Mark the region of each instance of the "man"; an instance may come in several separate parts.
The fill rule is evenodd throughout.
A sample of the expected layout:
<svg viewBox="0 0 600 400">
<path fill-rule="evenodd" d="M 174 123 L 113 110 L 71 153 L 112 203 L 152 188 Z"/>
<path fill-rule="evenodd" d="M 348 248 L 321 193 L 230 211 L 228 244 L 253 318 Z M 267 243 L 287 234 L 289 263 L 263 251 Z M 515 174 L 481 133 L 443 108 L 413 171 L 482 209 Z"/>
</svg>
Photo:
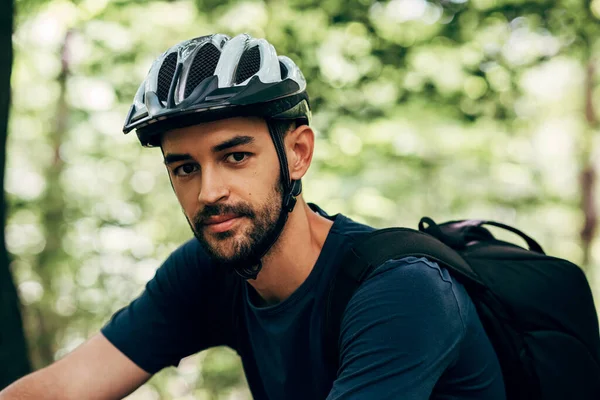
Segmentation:
<svg viewBox="0 0 600 400">
<path fill-rule="evenodd" d="M 195 236 L 169 256 L 139 298 L 115 315 L 102 331 L 59 362 L 22 379 L 0 394 L 0 399 L 116 399 L 127 395 L 164 367 L 175 365 L 184 357 L 213 346 L 227 345 L 239 352 L 254 399 L 505 399 L 504 389 L 498 361 L 464 288 L 434 262 L 417 258 L 389 261 L 377 268 L 351 299 L 343 317 L 339 342 L 339 369 L 326 363 L 323 324 L 327 288 L 346 250 L 359 236 L 373 229 L 340 215 L 331 216 L 302 198 L 300 183 L 311 163 L 314 141 L 304 76 L 290 58 L 279 56 L 268 42 L 242 34 L 231 39 L 222 34 L 188 40 L 171 48 L 156 61 L 136 95 L 124 127 L 125 133 L 135 129 L 143 146 L 160 146 L 173 188 Z"/>
</svg>

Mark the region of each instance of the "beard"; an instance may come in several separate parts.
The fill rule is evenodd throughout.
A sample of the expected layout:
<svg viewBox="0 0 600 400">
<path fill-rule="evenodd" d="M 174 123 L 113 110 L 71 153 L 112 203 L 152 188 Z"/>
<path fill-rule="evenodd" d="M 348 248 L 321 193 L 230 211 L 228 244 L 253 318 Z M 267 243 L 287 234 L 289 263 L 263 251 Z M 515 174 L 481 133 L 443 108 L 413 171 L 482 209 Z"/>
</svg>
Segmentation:
<svg viewBox="0 0 600 400">
<path fill-rule="evenodd" d="M 196 238 L 213 261 L 225 268 L 232 270 L 237 266 L 251 267 L 253 263 L 256 263 L 263 254 L 259 254 L 269 243 L 275 233 L 277 222 L 281 214 L 283 189 L 282 185 L 279 181 L 274 187 L 264 203 L 254 207 L 248 203 L 241 202 L 236 204 L 217 204 L 205 206 L 193 219 L 188 221 Z M 210 217 L 224 214 L 231 214 L 244 219 L 230 230 L 223 232 L 213 233 L 205 231 L 205 225 L 203 221 Z"/>
</svg>

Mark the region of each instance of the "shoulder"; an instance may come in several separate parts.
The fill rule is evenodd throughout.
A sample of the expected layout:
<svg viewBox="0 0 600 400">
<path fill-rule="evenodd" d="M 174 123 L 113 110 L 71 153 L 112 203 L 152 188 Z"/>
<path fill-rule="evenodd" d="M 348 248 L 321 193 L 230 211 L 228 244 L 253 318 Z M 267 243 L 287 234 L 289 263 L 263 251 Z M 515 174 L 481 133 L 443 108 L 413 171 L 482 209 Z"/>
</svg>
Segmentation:
<svg viewBox="0 0 600 400">
<path fill-rule="evenodd" d="M 376 268 L 354 294 L 347 306 L 342 322 L 342 328 L 354 325 L 358 327 L 368 324 L 380 324 L 390 329 L 417 333 L 421 330 L 439 329 L 457 338 L 464 337 L 466 314 L 469 310 L 469 300 L 462 286 L 452 278 L 446 269 L 442 268 L 436 263 L 425 258 L 408 257 L 400 260 L 391 260 Z"/>
<path fill-rule="evenodd" d="M 346 240 L 350 242 L 354 242 L 365 236 L 365 234 L 375 231 L 375 228 L 365 224 L 355 221 L 348 217 L 342 214 L 337 214 L 330 218 L 335 222 L 330 232 L 330 233 L 334 235 L 338 235 L 342 237 Z"/>
<path fill-rule="evenodd" d="M 165 263 L 174 264 L 193 264 L 197 265 L 209 262 L 209 258 L 202 248 L 199 242 L 194 238 L 192 238 L 186 242 L 181 245 L 170 254 Z"/>
<path fill-rule="evenodd" d="M 188 301 L 198 296 L 189 296 L 190 293 L 211 293 L 214 291 L 223 290 L 225 286 L 229 286 L 228 282 L 233 281 L 233 274 L 229 274 L 221 269 L 213 263 L 198 241 L 195 238 L 188 241 L 173 251 L 158 269 L 153 279 L 146 286 L 147 291 L 153 294 L 158 292 L 163 293 L 171 293 L 176 297 L 187 297 Z"/>
<path fill-rule="evenodd" d="M 218 274 L 218 268 L 211 263 L 199 244 L 191 240 L 174 250 L 158 269 L 154 277 L 147 284 L 143 293 L 126 307 L 117 312 L 109 322 L 101 329 L 104 336 L 128 357 L 145 370 L 152 373 L 156 372 L 168 365 L 176 365 L 181 358 L 209 347 L 225 344 L 234 347 L 236 342 L 233 337 L 233 313 L 232 302 L 235 297 L 232 291 L 236 288 L 230 284 L 234 280 L 225 278 L 228 274 Z"/>
<path fill-rule="evenodd" d="M 408 292 L 405 291 L 403 297 L 412 295 L 421 298 L 429 294 L 437 294 L 438 296 L 445 296 L 454 297 L 453 290 L 457 284 L 445 268 L 440 267 L 439 264 L 426 258 L 407 257 L 396 260 L 390 260 L 375 268 L 369 275 L 357 292 L 366 291 L 370 292 L 378 289 L 393 288 L 401 288 L 408 289 Z"/>
<path fill-rule="evenodd" d="M 458 300 L 456 283 L 445 270 L 435 263 L 424 258 L 411 257 L 399 260 L 391 260 L 381 265 L 372 272 L 352 296 L 343 315 L 338 346 L 340 371 L 334 385 L 332 398 L 346 398 L 341 394 L 354 393 L 361 384 L 360 398 L 429 398 L 436 383 L 447 368 L 459 359 L 461 345 L 467 335 Z"/>
<path fill-rule="evenodd" d="M 373 270 L 367 278 L 364 284 L 359 289 L 373 290 L 373 288 L 386 287 L 386 286 L 405 289 L 406 295 L 412 295 L 422 300 L 423 296 L 437 295 L 433 297 L 447 296 L 451 298 L 455 296 L 453 289 L 456 289 L 457 282 L 451 276 L 447 270 L 443 268 L 436 262 L 423 257 L 407 257 L 396 260 L 390 260 L 384 263 Z"/>
<path fill-rule="evenodd" d="M 162 264 L 157 272 L 170 275 L 193 275 L 214 273 L 217 269 L 213 264 L 210 259 L 197 240 L 193 238 L 184 243 L 172 252 Z"/>
</svg>

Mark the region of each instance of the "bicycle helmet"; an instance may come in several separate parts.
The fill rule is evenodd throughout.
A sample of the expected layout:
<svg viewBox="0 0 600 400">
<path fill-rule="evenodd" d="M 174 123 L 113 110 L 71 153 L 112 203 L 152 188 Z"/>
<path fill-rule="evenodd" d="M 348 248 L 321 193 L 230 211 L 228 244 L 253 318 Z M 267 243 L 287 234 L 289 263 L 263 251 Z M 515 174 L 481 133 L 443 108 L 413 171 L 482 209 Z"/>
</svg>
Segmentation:
<svg viewBox="0 0 600 400">
<path fill-rule="evenodd" d="M 235 266 L 235 271 L 245 279 L 255 279 L 262 267 L 260 260 L 278 239 L 302 189 L 301 181 L 291 181 L 289 173 L 280 124 L 276 124 L 273 120 L 289 120 L 308 125 L 311 119 L 311 114 L 304 76 L 296 64 L 287 56 L 278 56 L 273 46 L 264 39 L 255 39 L 245 33 L 231 38 L 223 34 L 214 34 L 185 41 L 170 48 L 154 61 L 146 78 L 139 87 L 125 121 L 122 131 L 126 134 L 135 129 L 141 144 L 147 147 L 159 146 L 161 134 L 169 130 L 215 120 L 240 116 L 257 116 L 265 118 L 279 159 L 283 189 L 282 210 L 273 233 L 255 253 L 261 255 L 247 264 Z"/>
</svg>

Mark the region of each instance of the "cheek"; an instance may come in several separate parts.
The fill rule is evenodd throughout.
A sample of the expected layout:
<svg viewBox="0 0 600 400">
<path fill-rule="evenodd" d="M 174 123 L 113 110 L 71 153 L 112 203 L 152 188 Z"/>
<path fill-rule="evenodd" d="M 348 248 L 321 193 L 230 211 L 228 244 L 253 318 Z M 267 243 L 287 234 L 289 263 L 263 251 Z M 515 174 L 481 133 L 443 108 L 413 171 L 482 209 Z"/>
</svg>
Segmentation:
<svg viewBox="0 0 600 400">
<path fill-rule="evenodd" d="M 172 182 L 172 186 L 175 194 L 180 204 L 184 210 L 188 215 L 195 215 L 196 210 L 198 202 L 198 198 L 199 190 L 200 185 L 190 181 L 191 182 L 181 183 Z"/>
<path fill-rule="evenodd" d="M 261 172 L 260 167 L 254 165 L 246 169 L 233 169 L 225 171 L 223 178 L 227 183 L 228 188 L 231 194 L 245 197 L 249 195 L 255 196 L 254 195 L 261 186 L 265 178 Z"/>
<path fill-rule="evenodd" d="M 242 193 L 253 201 L 264 201 L 266 198 L 272 191 L 276 181 L 279 177 L 278 173 L 267 167 L 257 168 L 252 171 L 240 182 L 240 193 Z"/>
</svg>

